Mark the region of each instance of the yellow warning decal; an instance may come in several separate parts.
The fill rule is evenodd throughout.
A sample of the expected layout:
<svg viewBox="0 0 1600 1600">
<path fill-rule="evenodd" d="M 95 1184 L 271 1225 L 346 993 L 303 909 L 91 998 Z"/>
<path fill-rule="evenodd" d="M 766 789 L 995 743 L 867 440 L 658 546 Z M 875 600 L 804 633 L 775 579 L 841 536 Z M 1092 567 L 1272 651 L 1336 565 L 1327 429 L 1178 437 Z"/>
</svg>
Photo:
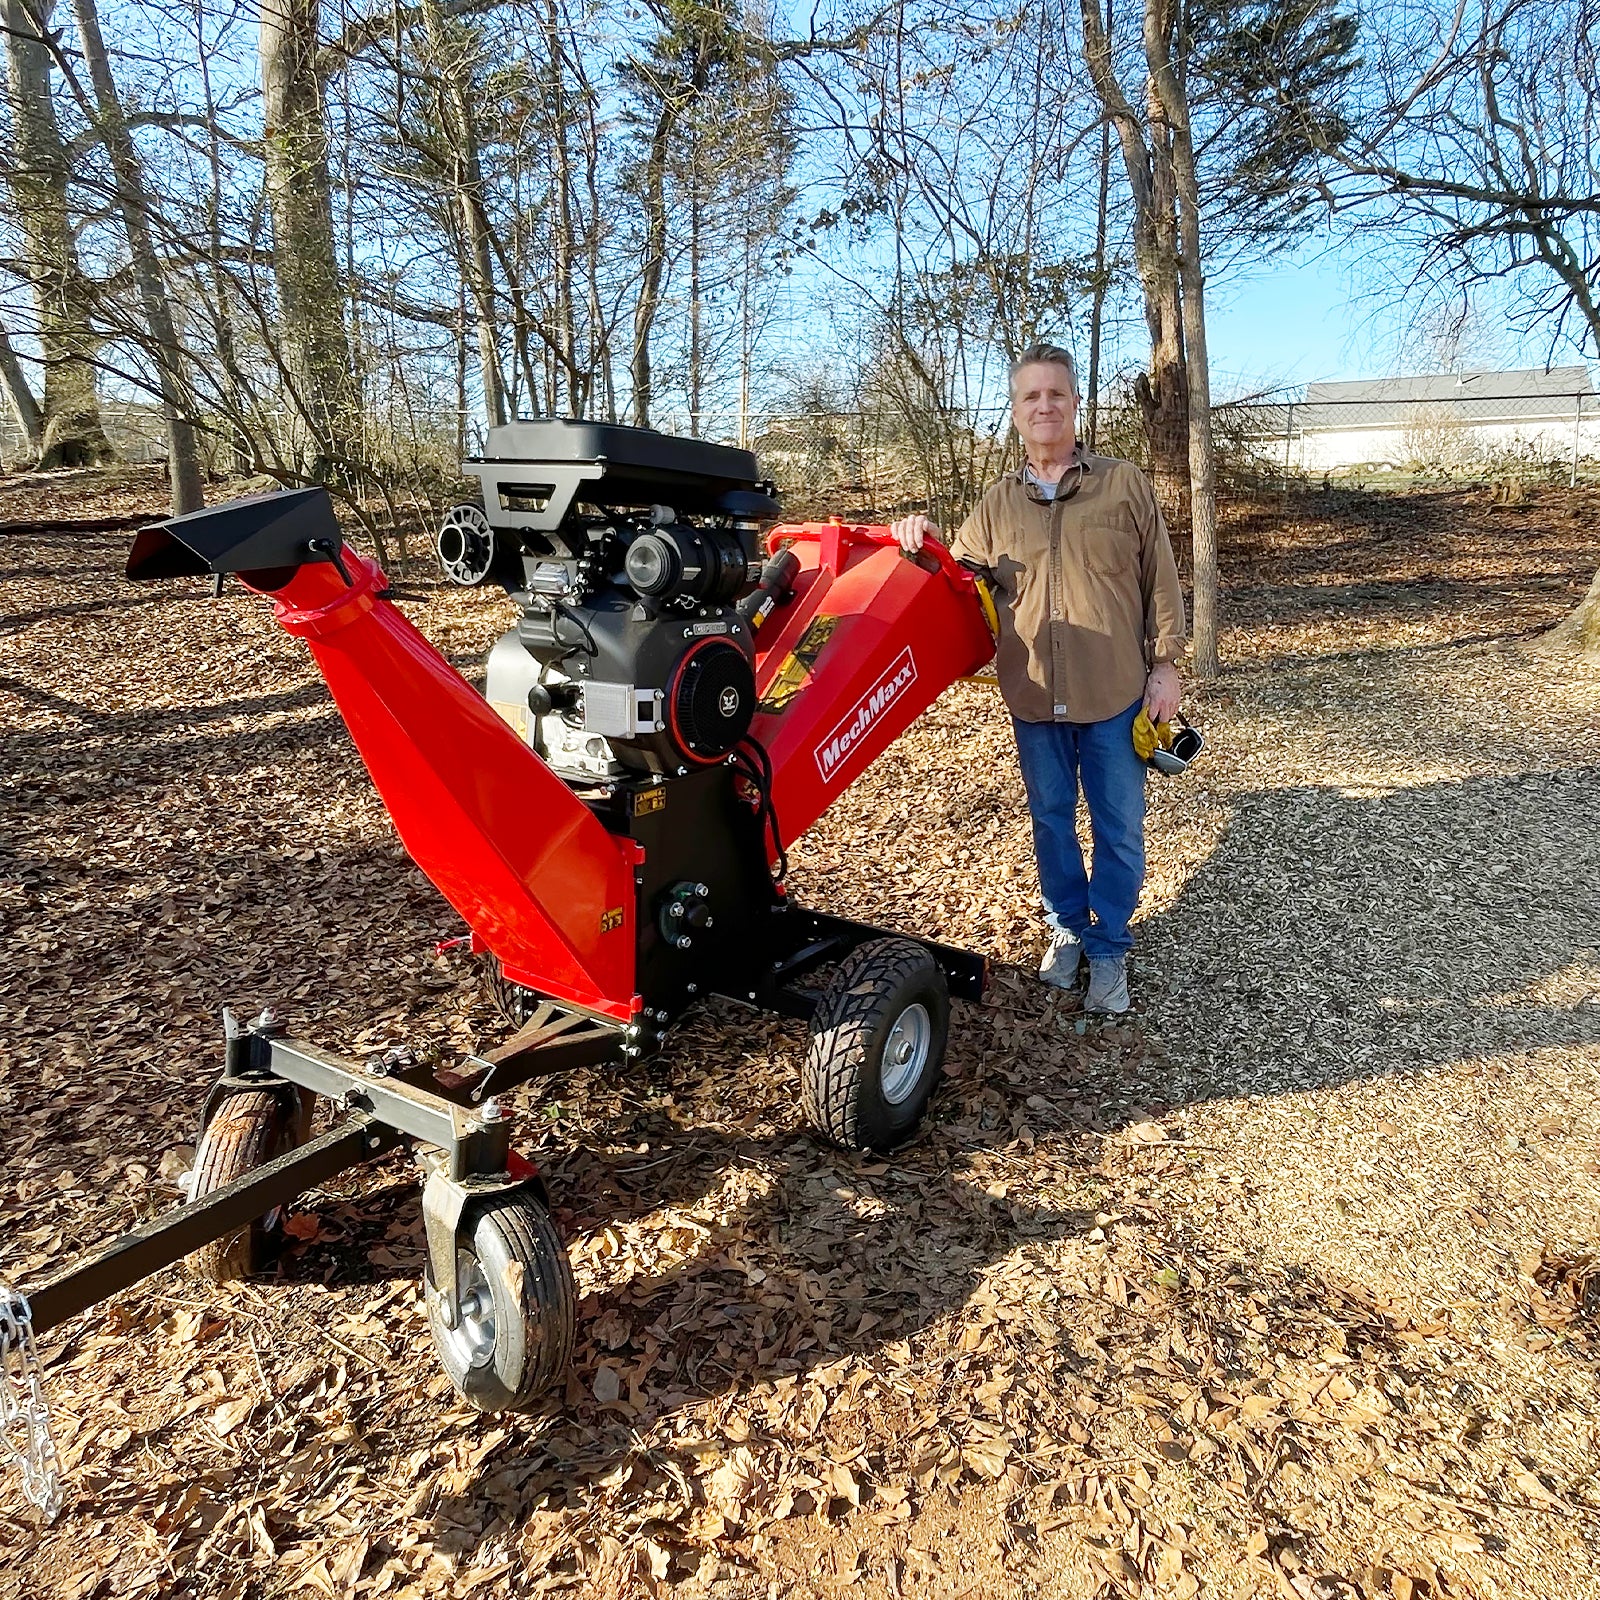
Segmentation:
<svg viewBox="0 0 1600 1600">
<path fill-rule="evenodd" d="M 621 926 L 623 921 L 624 913 L 622 906 L 604 911 L 600 919 L 600 929 L 602 933 L 612 931 Z"/>
<path fill-rule="evenodd" d="M 666 789 L 664 785 L 638 791 L 633 795 L 632 812 L 635 817 L 651 814 L 663 810 L 666 805 Z"/>
<path fill-rule="evenodd" d="M 817 658 L 837 627 L 840 617 L 831 614 L 816 617 L 807 628 L 791 653 L 783 660 L 758 705 L 758 712 L 772 714 L 783 711 L 807 683 Z"/>
</svg>

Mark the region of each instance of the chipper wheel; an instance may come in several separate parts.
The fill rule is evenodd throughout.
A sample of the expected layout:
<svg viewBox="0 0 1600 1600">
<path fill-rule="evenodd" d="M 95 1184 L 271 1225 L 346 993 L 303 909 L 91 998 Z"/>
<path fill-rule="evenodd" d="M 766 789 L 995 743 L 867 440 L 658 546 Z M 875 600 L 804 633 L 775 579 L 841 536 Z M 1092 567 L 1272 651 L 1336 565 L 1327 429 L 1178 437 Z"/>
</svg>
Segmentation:
<svg viewBox="0 0 1600 1600">
<path fill-rule="evenodd" d="M 567 1252 L 544 1206 L 529 1193 L 517 1192 L 493 1199 L 465 1212 L 456 1241 L 460 1314 L 456 1328 L 446 1326 L 444 1305 L 429 1276 L 426 1298 L 431 1336 L 448 1375 L 464 1399 L 483 1412 L 526 1409 L 565 1374 L 573 1347 L 576 1292 Z"/>
<path fill-rule="evenodd" d="M 812 1022 L 802 1081 L 802 1108 L 815 1127 L 838 1146 L 857 1151 L 889 1149 L 909 1136 L 919 1123 L 941 1070 L 948 1032 L 949 998 L 946 976 L 925 948 L 908 939 L 881 939 L 860 945 L 841 963 L 824 992 Z"/>
<path fill-rule="evenodd" d="M 291 1115 L 284 1095 L 264 1090 L 248 1090 L 227 1095 L 212 1115 L 198 1143 L 189 1198 L 196 1201 L 294 1148 L 305 1136 L 308 1105 L 304 1100 L 300 1116 Z M 248 1276 L 267 1265 L 279 1241 L 280 1207 L 241 1230 L 205 1245 L 192 1256 L 194 1272 L 205 1281 L 222 1283 Z"/>
</svg>

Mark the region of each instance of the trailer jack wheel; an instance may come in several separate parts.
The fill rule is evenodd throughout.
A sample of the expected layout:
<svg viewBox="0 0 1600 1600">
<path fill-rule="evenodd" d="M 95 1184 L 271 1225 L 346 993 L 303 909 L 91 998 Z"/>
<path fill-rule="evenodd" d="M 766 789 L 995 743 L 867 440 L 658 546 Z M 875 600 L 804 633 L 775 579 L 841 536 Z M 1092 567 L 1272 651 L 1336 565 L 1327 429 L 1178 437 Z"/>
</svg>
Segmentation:
<svg viewBox="0 0 1600 1600">
<path fill-rule="evenodd" d="M 303 1143 L 306 1115 L 291 1115 L 285 1095 L 269 1090 L 243 1090 L 225 1096 L 209 1119 L 197 1146 L 190 1197 L 195 1202 Z M 251 1275 L 267 1265 L 281 1241 L 281 1206 L 236 1232 L 202 1246 L 193 1256 L 194 1272 L 206 1282 L 223 1283 Z"/>
<path fill-rule="evenodd" d="M 520 1190 L 468 1208 L 456 1236 L 459 1313 L 451 1327 L 444 1298 L 427 1272 L 426 1298 L 431 1336 L 451 1382 L 467 1402 L 482 1411 L 525 1410 L 566 1373 L 574 1341 L 575 1289 L 567 1252 L 545 1208 L 532 1195 Z"/>
<path fill-rule="evenodd" d="M 905 939 L 879 939 L 860 945 L 839 965 L 813 1018 L 802 1081 L 802 1108 L 817 1130 L 840 1147 L 860 1151 L 889 1149 L 909 1136 L 921 1120 L 941 1069 L 948 1032 L 949 992 L 944 973 L 924 946 Z"/>
</svg>

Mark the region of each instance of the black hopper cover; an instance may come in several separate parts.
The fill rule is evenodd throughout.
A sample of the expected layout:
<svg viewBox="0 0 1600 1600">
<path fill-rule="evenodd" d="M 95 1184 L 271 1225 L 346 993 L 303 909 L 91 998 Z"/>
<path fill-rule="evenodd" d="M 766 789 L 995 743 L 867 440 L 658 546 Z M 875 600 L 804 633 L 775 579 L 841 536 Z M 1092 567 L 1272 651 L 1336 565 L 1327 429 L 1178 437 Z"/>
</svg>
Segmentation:
<svg viewBox="0 0 1600 1600">
<path fill-rule="evenodd" d="M 184 576 L 232 573 L 255 575 L 261 588 L 281 587 L 298 567 L 310 561 L 336 561 L 342 538 L 326 488 L 308 487 L 245 497 L 154 524 L 138 532 L 127 560 L 126 577 L 137 582 Z"/>
</svg>

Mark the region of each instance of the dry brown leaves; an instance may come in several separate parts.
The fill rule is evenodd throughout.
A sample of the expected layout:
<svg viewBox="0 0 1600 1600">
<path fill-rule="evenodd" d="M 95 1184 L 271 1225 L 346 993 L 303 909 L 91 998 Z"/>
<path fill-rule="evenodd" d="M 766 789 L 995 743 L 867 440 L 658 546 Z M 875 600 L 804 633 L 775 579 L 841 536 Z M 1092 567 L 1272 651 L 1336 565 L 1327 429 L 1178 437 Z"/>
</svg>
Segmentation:
<svg viewBox="0 0 1600 1600">
<path fill-rule="evenodd" d="M 1593 1345 L 1600 1336 L 1600 1255 L 1590 1252 L 1577 1253 L 1543 1250 L 1522 1264 L 1528 1275 L 1529 1311 L 1534 1320 L 1553 1334 L 1567 1334 Z"/>
<path fill-rule="evenodd" d="M 1508 639 L 1564 611 L 1596 559 L 1563 500 L 1506 513 L 1442 495 L 1233 507 L 1228 678 L 1199 708 L 1212 743 L 1192 782 L 1152 789 L 1151 878 L 1132 1019 L 1094 1026 L 1030 977 L 1043 940 L 1010 736 L 988 690 L 958 687 L 796 850 L 795 890 L 813 904 L 986 950 L 997 962 L 987 1003 L 957 1010 L 945 1085 L 925 1132 L 891 1160 L 859 1161 L 817 1146 L 795 1110 L 796 1026 L 723 1005 L 687 1022 L 651 1076 L 582 1072 L 522 1094 L 520 1147 L 546 1170 L 582 1292 L 580 1348 L 566 1390 L 534 1415 L 485 1419 L 458 1407 L 432 1361 L 417 1287 L 423 1254 L 414 1180 L 400 1159 L 305 1197 L 277 1273 L 220 1293 L 166 1273 L 49 1340 L 50 1381 L 74 1497 L 59 1528 L 44 1531 L 0 1484 L 0 1591 L 46 1596 L 692 1594 L 1406 1596 L 1595 1595 L 1594 1250 L 1597 959 L 1592 898 L 1537 889 L 1557 869 L 1592 886 L 1596 684 Z M 0 985 L 0 1272 L 20 1280 L 173 1199 L 217 1049 L 217 1007 L 284 1004 L 300 1032 L 352 1053 L 401 1043 L 445 1055 L 492 1041 L 498 1025 L 471 966 L 432 955 L 450 914 L 401 854 L 315 675 L 258 601 L 122 583 L 123 535 L 36 531 L 3 546 L 0 703 L 6 752 L 0 883 L 9 961 Z M 0 522 L 158 511 L 154 483 L 78 476 L 0 488 Z M 412 616 L 467 671 L 505 621 L 494 597 L 424 588 Z"/>
</svg>

